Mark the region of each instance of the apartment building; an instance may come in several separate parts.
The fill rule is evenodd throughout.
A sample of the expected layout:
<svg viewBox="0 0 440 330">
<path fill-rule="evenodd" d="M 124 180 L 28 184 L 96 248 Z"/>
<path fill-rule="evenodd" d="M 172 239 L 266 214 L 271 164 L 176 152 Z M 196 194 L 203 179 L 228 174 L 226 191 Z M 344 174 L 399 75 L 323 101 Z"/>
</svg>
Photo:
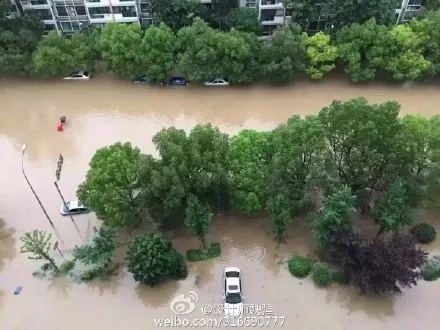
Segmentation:
<svg viewBox="0 0 440 330">
<path fill-rule="evenodd" d="M 262 29 L 263 35 L 268 35 L 272 33 L 277 26 L 281 25 L 285 21 L 287 22 L 291 20 L 292 13 L 292 9 L 284 9 L 283 0 L 259 0 L 258 7 L 260 21 L 262 25 Z M 396 24 L 409 21 L 418 14 L 423 7 L 426 1 L 424 0 L 400 0 L 400 5 L 396 10 Z M 331 14 L 331 9 L 328 3 L 324 2 L 317 5 L 319 14 L 316 20 L 312 22 L 309 27 L 309 32 L 314 33 L 328 29 L 328 19 Z"/>
<path fill-rule="evenodd" d="M 12 0 L 13 4 L 18 1 L 25 12 L 30 11 L 40 17 L 47 31 L 54 30 L 61 34 L 71 34 L 91 25 L 102 28 L 107 22 L 132 23 L 138 23 L 146 26 L 153 23 L 150 0 Z M 284 9 L 283 0 L 237 0 L 240 7 L 255 8 L 258 12 L 258 16 L 262 26 L 263 35 L 269 35 L 281 24 L 291 21 L 292 9 Z M 416 16 L 426 0 L 401 0 L 401 5 L 396 10 L 396 23 L 405 22 Z M 319 15 L 315 21 L 310 24 L 309 32 L 313 33 L 328 29 L 328 18 L 331 13 L 331 9 L 325 1 L 317 5 Z M 211 6 L 212 0 L 199 0 L 204 4 Z"/>
</svg>

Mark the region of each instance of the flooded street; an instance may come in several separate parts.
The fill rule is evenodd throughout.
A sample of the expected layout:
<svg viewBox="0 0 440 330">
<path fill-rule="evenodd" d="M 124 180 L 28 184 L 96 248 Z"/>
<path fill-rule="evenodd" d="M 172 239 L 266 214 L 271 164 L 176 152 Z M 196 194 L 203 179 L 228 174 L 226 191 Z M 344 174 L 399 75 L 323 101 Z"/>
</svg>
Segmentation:
<svg viewBox="0 0 440 330">
<path fill-rule="evenodd" d="M 216 220 L 211 229 L 210 241 L 221 242 L 222 256 L 214 260 L 190 264 L 188 279 L 178 282 L 169 282 L 153 289 L 139 285 L 124 271 L 110 283 L 77 284 L 61 278 L 51 282 L 35 278 L 30 274 L 38 268 L 38 263 L 19 254 L 20 244 L 19 238 L 24 232 L 36 229 L 50 230 L 53 234 L 53 241 L 58 240 L 63 251 L 90 239 L 97 220 L 93 214 L 75 216 L 75 224 L 59 214 L 61 200 L 53 184 L 59 153 L 64 155 L 64 165 L 59 186 L 67 200 L 76 199 L 75 190 L 86 174 L 89 161 L 96 149 L 120 141 L 130 141 L 144 152 L 156 154 L 151 139 L 160 129 L 171 125 L 189 130 L 197 123 L 211 122 L 225 132 L 233 134 L 244 128 L 268 130 L 295 114 L 314 114 L 335 99 L 345 100 L 363 95 L 371 102 L 398 101 L 402 107 L 401 114 L 417 113 L 429 116 L 440 113 L 440 85 L 426 85 L 409 88 L 382 85 L 350 86 L 346 81 L 331 79 L 317 83 L 300 82 L 290 87 L 267 87 L 257 86 L 234 88 L 166 88 L 150 87 L 102 78 L 84 82 L 54 81 L 50 82 L 0 81 L 0 330 L 94 330 L 135 330 L 154 329 L 153 318 L 168 318 L 173 316 L 168 304 L 177 295 L 195 291 L 199 297 L 198 308 L 186 318 L 201 318 L 200 306 L 204 304 L 219 304 L 221 300 L 221 275 L 225 266 L 238 266 L 243 270 L 245 304 L 272 304 L 274 316 L 286 317 L 282 328 L 313 330 L 361 330 L 434 329 L 440 323 L 440 281 L 430 283 L 421 281 L 417 287 L 392 296 L 359 296 L 358 291 L 335 285 L 327 289 L 316 289 L 310 279 L 300 280 L 293 278 L 282 263 L 290 255 L 312 253 L 310 234 L 306 225 L 293 222 L 286 245 L 277 249 L 265 219 L 224 216 Z M 22 144 L 27 144 L 23 168 L 55 225 L 53 232 L 22 175 Z M 173 242 L 181 253 L 198 246 L 198 242 L 184 231 L 175 231 Z M 67 115 L 67 124 L 63 133 L 55 131 L 60 115 Z M 426 249 L 440 253 L 440 237 Z M 12 295 L 17 285 L 24 286 L 20 295 Z M 425 222 L 440 221 L 431 215 Z M 200 277 L 199 286 L 194 285 L 196 275 Z"/>
</svg>

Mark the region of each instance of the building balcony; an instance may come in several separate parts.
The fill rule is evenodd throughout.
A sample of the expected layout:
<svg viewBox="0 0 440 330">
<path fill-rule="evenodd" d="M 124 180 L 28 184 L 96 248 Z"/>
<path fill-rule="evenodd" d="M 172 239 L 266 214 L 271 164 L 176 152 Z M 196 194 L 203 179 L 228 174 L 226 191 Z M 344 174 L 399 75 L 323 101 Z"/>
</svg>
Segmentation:
<svg viewBox="0 0 440 330">
<path fill-rule="evenodd" d="M 120 13 L 110 14 L 112 13 L 108 14 L 90 14 L 90 23 L 95 24 L 106 23 L 114 21 L 116 22 L 123 23 L 128 23 L 139 22 L 139 20 L 137 16 L 128 16 Z"/>
<path fill-rule="evenodd" d="M 60 5 L 64 6 L 64 5 L 68 6 L 83 5 L 85 4 L 85 0 L 52 0 L 53 4 L 56 5 Z"/>
<path fill-rule="evenodd" d="M 282 0 L 260 0 L 259 4 L 260 10 L 269 9 L 282 9 L 284 8 Z"/>
<path fill-rule="evenodd" d="M 283 24 L 284 20 L 284 16 L 274 16 L 273 19 L 266 19 L 261 21 L 261 24 L 264 25 L 278 25 Z M 288 22 L 291 20 L 291 16 L 286 16 L 286 22 Z"/>
<path fill-rule="evenodd" d="M 133 0 L 85 0 L 86 7 L 91 8 L 95 7 L 112 6 L 135 6 L 137 1 Z"/>
<path fill-rule="evenodd" d="M 47 0 L 27 0 L 23 1 L 20 1 L 21 5 L 24 11 L 25 10 L 44 9 L 49 9 L 50 7 L 50 5 Z"/>
<path fill-rule="evenodd" d="M 74 15 L 70 16 L 58 16 L 57 19 L 61 22 L 79 21 L 85 21 L 87 22 L 89 18 L 88 17 L 87 15 Z"/>
</svg>

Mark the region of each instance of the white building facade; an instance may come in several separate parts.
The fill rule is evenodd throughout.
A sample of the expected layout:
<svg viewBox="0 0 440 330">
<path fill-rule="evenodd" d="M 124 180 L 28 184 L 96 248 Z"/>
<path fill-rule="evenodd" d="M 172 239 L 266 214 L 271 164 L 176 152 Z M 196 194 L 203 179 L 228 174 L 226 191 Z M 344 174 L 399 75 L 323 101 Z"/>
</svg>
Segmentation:
<svg viewBox="0 0 440 330">
<path fill-rule="evenodd" d="M 47 32 L 53 30 L 61 34 L 72 34 L 90 25 L 97 27 L 103 27 L 107 22 L 132 23 L 138 23 L 145 26 L 153 23 L 153 17 L 149 0 L 12 0 L 12 2 L 19 1 L 24 12 L 30 11 L 40 17 Z M 255 8 L 258 12 L 258 16 L 262 26 L 263 35 L 270 35 L 276 27 L 291 20 L 292 14 L 292 9 L 284 9 L 283 0 L 237 0 L 240 7 Z M 423 6 L 423 0 L 402 0 L 400 7 L 396 9 L 396 23 L 405 22 L 416 16 Z M 325 3 L 317 5 L 319 15 L 316 21 L 312 22 L 308 28 L 311 33 L 328 29 L 327 23 L 328 17 L 331 13 L 329 8 Z M 210 5 L 213 0 L 200 0 L 202 4 Z"/>
</svg>

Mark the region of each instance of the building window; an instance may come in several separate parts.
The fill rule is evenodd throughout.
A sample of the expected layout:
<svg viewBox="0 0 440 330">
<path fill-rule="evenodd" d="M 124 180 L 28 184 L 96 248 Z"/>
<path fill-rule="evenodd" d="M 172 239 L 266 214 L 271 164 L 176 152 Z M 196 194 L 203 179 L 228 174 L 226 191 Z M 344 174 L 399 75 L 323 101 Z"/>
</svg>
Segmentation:
<svg viewBox="0 0 440 330">
<path fill-rule="evenodd" d="M 87 15 L 86 12 L 85 6 L 76 6 L 76 11 L 77 15 Z"/>
<path fill-rule="evenodd" d="M 89 8 L 89 13 L 91 18 L 104 18 L 104 15 L 107 15 L 111 13 L 109 7 L 91 7 L 93 8 Z"/>
<path fill-rule="evenodd" d="M 52 31 L 57 29 L 56 28 L 54 24 L 44 24 L 44 30 L 48 31 Z"/>
<path fill-rule="evenodd" d="M 32 0 L 29 2 L 33 5 L 42 5 L 47 4 L 47 0 Z"/>
<path fill-rule="evenodd" d="M 123 17 L 137 17 L 137 15 L 136 10 L 134 6 L 114 6 L 116 7 L 112 7 L 114 15 L 115 14 L 122 14 Z"/>
<path fill-rule="evenodd" d="M 56 11 L 58 16 L 62 17 L 64 16 L 68 16 L 66 7 L 62 6 L 56 6 Z"/>
<path fill-rule="evenodd" d="M 48 9 L 40 9 L 36 10 L 31 11 L 41 19 L 44 20 L 53 20 L 53 17 L 51 11 Z"/>
</svg>

